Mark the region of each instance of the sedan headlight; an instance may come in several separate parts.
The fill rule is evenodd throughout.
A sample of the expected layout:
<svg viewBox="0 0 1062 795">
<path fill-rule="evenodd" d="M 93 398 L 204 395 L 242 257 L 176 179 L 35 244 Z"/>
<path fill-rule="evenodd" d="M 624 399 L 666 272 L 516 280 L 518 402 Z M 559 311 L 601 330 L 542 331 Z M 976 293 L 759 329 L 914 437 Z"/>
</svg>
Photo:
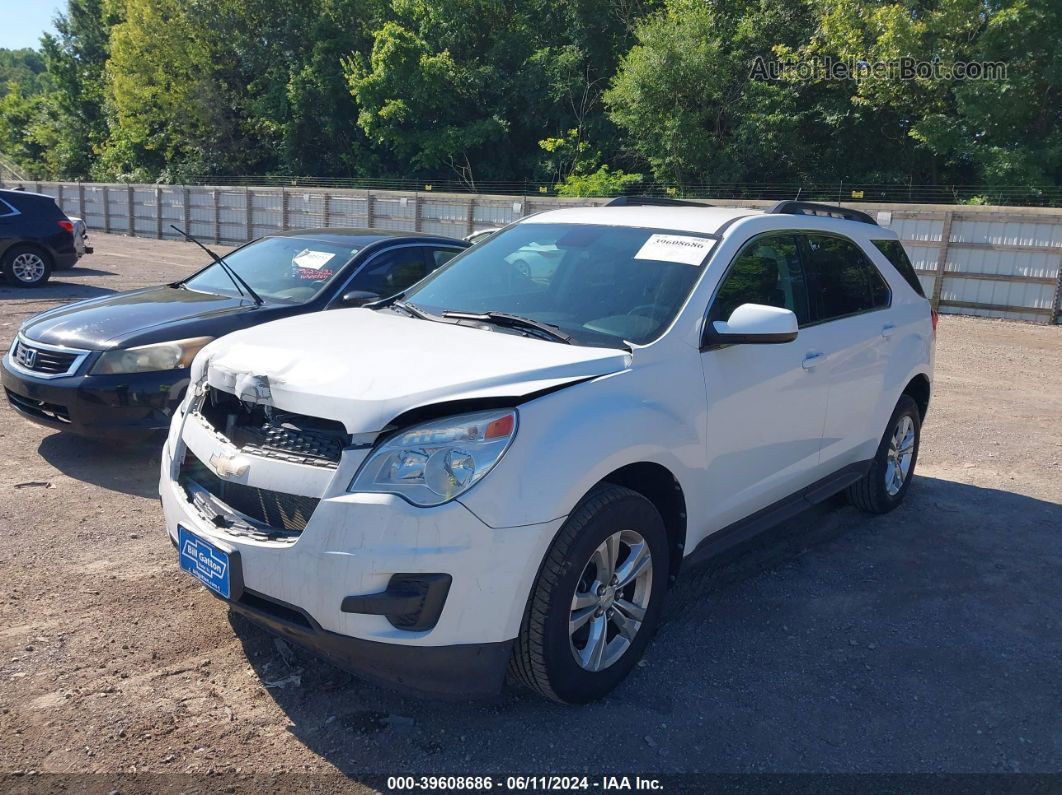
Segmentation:
<svg viewBox="0 0 1062 795">
<path fill-rule="evenodd" d="M 214 338 L 208 337 L 198 337 L 124 349 L 117 349 L 104 352 L 92 367 L 91 374 L 125 374 L 160 371 L 188 368 L 197 353 Z"/>
<path fill-rule="evenodd" d="M 398 433 L 377 447 L 359 469 L 348 490 L 352 492 L 392 493 L 403 497 L 411 503 L 421 507 L 435 506 L 450 501 L 469 489 L 494 467 L 509 447 L 517 428 L 517 413 L 515 409 L 472 413 L 426 423 Z"/>
</svg>

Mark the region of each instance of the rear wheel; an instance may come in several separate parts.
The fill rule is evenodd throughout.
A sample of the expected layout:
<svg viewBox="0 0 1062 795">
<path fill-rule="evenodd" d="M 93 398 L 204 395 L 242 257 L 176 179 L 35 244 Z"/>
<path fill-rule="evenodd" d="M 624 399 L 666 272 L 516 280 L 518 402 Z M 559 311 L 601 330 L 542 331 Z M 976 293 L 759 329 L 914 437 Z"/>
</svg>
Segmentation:
<svg viewBox="0 0 1062 795">
<path fill-rule="evenodd" d="M 669 546 L 663 522 L 654 505 L 633 490 L 609 484 L 596 488 L 569 517 L 548 553 L 537 578 L 514 650 L 511 670 L 520 681 L 550 699 L 564 703 L 584 703 L 603 696 L 619 684 L 637 662 L 656 629 L 667 582 Z"/>
<path fill-rule="evenodd" d="M 51 259 L 45 251 L 32 246 L 14 246 L 5 253 L 0 263 L 0 269 L 8 282 L 14 286 L 21 287 L 38 287 L 44 285 L 50 277 L 52 269 Z"/>
<path fill-rule="evenodd" d="M 862 479 L 851 486 L 848 491 L 850 501 L 861 510 L 871 513 L 885 513 L 892 510 L 901 503 L 913 478 L 920 443 L 920 412 L 916 403 L 910 396 L 905 394 L 900 399 L 889 422 L 869 471 Z"/>
</svg>

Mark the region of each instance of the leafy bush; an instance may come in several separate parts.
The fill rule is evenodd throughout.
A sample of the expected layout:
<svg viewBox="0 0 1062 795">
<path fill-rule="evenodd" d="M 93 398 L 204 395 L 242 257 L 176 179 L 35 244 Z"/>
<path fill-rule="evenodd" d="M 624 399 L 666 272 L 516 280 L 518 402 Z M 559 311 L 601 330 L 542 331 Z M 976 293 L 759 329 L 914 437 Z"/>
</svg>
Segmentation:
<svg viewBox="0 0 1062 795">
<path fill-rule="evenodd" d="M 628 174 L 620 170 L 610 171 L 608 166 L 603 165 L 595 173 L 584 175 L 570 175 L 565 182 L 557 185 L 557 195 L 569 197 L 591 197 L 614 196 L 622 194 L 635 185 L 643 181 L 644 175 L 636 173 Z"/>
</svg>

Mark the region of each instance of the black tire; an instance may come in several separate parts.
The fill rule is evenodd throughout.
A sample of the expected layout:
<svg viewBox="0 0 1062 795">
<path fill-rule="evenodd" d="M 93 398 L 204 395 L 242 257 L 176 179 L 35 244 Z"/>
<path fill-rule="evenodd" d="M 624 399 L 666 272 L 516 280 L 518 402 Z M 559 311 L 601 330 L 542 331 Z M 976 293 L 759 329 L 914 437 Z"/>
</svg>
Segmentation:
<svg viewBox="0 0 1062 795">
<path fill-rule="evenodd" d="M 870 468 L 865 476 L 848 488 L 848 495 L 852 504 L 862 511 L 875 514 L 883 514 L 895 509 L 903 500 L 913 479 L 919 450 L 921 418 L 917 403 L 907 394 L 901 396 L 888 423 Z M 890 458 L 891 442 L 898 426 L 905 418 L 911 420 L 914 435 L 912 453 L 909 467 L 902 483 L 894 494 L 890 494 L 886 484 Z"/>
<path fill-rule="evenodd" d="M 44 250 L 36 246 L 28 245 L 16 245 L 9 249 L 0 260 L 0 270 L 8 283 L 13 286 L 23 288 L 41 287 L 47 283 L 52 272 L 53 264 L 50 255 Z M 16 260 L 27 255 L 34 257 L 38 260 L 43 274 L 31 282 L 16 276 Z"/>
<path fill-rule="evenodd" d="M 638 662 L 656 629 L 667 586 L 669 566 L 669 544 L 663 520 L 651 502 L 633 490 L 606 483 L 594 489 L 569 516 L 545 557 L 532 590 L 510 664 L 510 673 L 519 681 L 545 697 L 561 703 L 574 704 L 585 703 L 602 697 L 618 685 Z M 568 629 L 573 597 L 594 552 L 609 537 L 621 530 L 633 531 L 642 536 L 650 553 L 652 574 L 644 620 L 621 657 L 603 670 L 589 671 L 576 661 Z M 620 569 L 625 558 L 620 558 L 616 570 Z"/>
</svg>

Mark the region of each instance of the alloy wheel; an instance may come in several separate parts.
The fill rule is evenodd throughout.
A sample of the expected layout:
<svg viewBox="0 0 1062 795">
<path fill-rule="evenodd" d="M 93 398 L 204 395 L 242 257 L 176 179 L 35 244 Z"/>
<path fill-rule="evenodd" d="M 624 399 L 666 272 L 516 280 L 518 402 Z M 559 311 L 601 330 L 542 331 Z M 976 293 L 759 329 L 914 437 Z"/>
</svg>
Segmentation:
<svg viewBox="0 0 1062 795">
<path fill-rule="evenodd" d="M 886 456 L 885 479 L 885 488 L 890 497 L 896 496 L 904 484 L 909 474 L 914 453 L 915 439 L 915 429 L 913 420 L 909 415 L 905 414 L 899 418 L 891 436 Z"/>
<path fill-rule="evenodd" d="M 38 254 L 31 252 L 24 252 L 16 256 L 12 262 L 11 269 L 12 274 L 20 281 L 29 284 L 33 284 L 44 277 L 46 270 L 45 262 Z"/>
<path fill-rule="evenodd" d="M 569 620 L 570 647 L 575 660 L 583 669 L 593 672 L 604 670 L 615 663 L 623 656 L 642 627 L 652 590 L 653 566 L 651 551 L 643 536 L 634 530 L 623 530 L 612 534 L 599 545 L 586 563 L 573 595 Z"/>
</svg>

